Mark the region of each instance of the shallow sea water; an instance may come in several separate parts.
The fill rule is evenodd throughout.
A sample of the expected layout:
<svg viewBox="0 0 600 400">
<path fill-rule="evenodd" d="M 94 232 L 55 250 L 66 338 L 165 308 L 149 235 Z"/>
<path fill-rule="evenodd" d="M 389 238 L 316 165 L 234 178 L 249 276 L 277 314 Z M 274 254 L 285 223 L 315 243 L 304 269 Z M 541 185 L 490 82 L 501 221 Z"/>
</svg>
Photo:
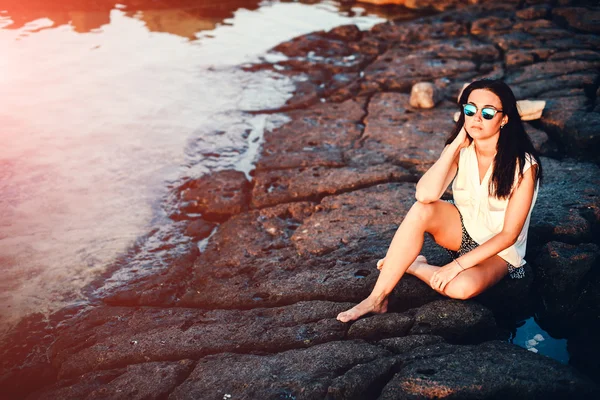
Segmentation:
<svg viewBox="0 0 600 400">
<path fill-rule="evenodd" d="M 210 171 L 232 168 L 248 173 L 252 169 L 264 131 L 286 121 L 282 115 L 252 115 L 243 111 L 279 107 L 290 97 L 294 85 L 287 78 L 268 72 L 245 72 L 238 66 L 260 60 L 272 46 L 302 34 L 353 22 L 364 29 L 385 20 L 358 7 L 344 12 L 336 2 L 324 1 L 313 4 L 272 1 L 225 1 L 212 6 L 190 0 L 152 1 L 147 0 L 84 2 L 61 0 L 47 4 L 47 10 L 39 10 L 39 2 L 26 0 L 0 5 L 0 128 L 4 146 L 0 146 L 0 324 L 5 329 L 32 312 L 49 313 L 61 307 L 87 301 L 81 290 L 133 245 L 139 237 L 160 226 L 165 216 L 159 204 L 170 188 L 187 177 L 197 177 Z"/>
</svg>

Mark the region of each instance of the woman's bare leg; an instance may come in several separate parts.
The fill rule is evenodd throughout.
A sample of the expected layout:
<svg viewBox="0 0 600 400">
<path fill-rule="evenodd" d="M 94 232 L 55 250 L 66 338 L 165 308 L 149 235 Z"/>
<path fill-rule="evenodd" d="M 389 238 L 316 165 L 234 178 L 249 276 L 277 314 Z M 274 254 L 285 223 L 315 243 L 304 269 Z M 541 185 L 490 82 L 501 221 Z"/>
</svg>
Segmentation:
<svg viewBox="0 0 600 400">
<path fill-rule="evenodd" d="M 429 285 L 432 275 L 441 267 L 428 264 L 427 259 L 423 255 L 419 255 L 413 264 L 405 272 L 418 278 Z"/>
<path fill-rule="evenodd" d="M 452 280 L 447 284 L 442 294 L 452 298 L 465 300 L 476 296 L 497 283 L 508 274 L 508 268 L 505 260 L 496 255 L 460 273 Z"/>
<path fill-rule="evenodd" d="M 387 297 L 416 258 L 422 248 L 425 232 L 431 233 L 437 243 L 447 248 L 456 249 L 460 246 L 462 232 L 459 213 L 455 206 L 442 200 L 426 204 L 417 202 L 412 206 L 395 234 L 389 247 L 385 259 L 385 266 L 381 271 L 372 293 L 363 301 L 351 309 L 339 314 L 337 319 L 343 322 L 354 320 L 370 312 L 380 313 L 387 311 Z"/>
<path fill-rule="evenodd" d="M 498 282 L 509 273 L 505 260 L 498 256 L 494 256 L 477 265 L 458 274 L 453 280 L 448 283 L 443 291 L 433 288 L 440 293 L 454 299 L 466 299 L 471 298 L 481 293 Z M 418 278 L 429 285 L 432 276 L 439 267 L 428 264 L 424 256 L 420 255 L 406 272 Z"/>
</svg>

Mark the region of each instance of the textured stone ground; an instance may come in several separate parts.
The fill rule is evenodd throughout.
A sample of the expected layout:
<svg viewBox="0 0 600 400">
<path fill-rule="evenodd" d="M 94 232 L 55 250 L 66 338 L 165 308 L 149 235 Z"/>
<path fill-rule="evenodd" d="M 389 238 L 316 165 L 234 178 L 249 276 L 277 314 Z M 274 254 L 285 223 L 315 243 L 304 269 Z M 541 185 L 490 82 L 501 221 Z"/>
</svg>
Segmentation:
<svg viewBox="0 0 600 400">
<path fill-rule="evenodd" d="M 284 74 L 297 82 L 297 92 L 282 109 L 263 112 L 285 112 L 291 122 L 267 133 L 251 183 L 234 171 L 217 172 L 176 188 L 164 206 L 174 220 L 172 229 L 187 233 L 189 240 L 173 249 L 156 247 L 170 255 L 170 269 L 138 280 L 111 293 L 89 311 L 62 310 L 45 325 L 28 319 L 0 349 L 2 397 L 39 399 L 269 399 L 566 398 L 591 398 L 599 393 L 600 278 L 600 156 L 600 38 L 598 31 L 599 9 L 578 1 L 509 1 L 484 1 L 459 9 L 465 2 L 406 2 L 407 6 L 432 6 L 446 12 L 415 21 L 383 23 L 364 33 L 352 25 L 309 34 L 279 45 L 273 50 L 288 55 L 288 60 L 251 66 Z M 342 325 L 335 315 L 368 295 L 377 277 L 375 262 L 384 254 L 393 234 L 414 199 L 415 181 L 436 159 L 451 128 L 456 96 L 464 83 L 483 77 L 503 78 L 521 99 L 547 100 L 542 119 L 526 126 L 543 157 L 545 177 L 532 218 L 526 280 L 507 280 L 470 302 L 445 299 L 411 276 L 404 277 L 391 296 L 390 312 Z M 506 318 L 516 320 L 535 311 L 546 331 L 569 339 L 570 366 L 509 344 Z M 415 109 L 408 104 L 411 85 L 423 81 L 434 82 L 442 99 L 433 109 Z M 423 252 L 433 264 L 448 261 L 444 251 L 427 239 Z M 199 254 L 195 242 L 213 232 L 204 251 Z M 156 241 L 168 234 L 160 232 L 148 235 Z"/>
</svg>

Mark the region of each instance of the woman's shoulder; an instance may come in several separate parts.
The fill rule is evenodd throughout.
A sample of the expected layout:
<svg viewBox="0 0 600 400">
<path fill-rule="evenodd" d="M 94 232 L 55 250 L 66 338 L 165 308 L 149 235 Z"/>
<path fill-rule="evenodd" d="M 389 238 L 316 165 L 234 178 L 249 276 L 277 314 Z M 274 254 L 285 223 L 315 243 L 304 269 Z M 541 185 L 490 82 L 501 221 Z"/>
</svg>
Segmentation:
<svg viewBox="0 0 600 400">
<path fill-rule="evenodd" d="M 474 141 L 472 141 L 468 146 L 464 147 L 461 148 L 459 152 L 459 157 L 465 158 L 464 157 L 464 156 L 474 152 Z"/>
<path fill-rule="evenodd" d="M 523 173 L 524 173 L 532 167 L 538 165 L 538 161 L 534 155 L 530 153 L 525 153 L 523 169 Z"/>
<path fill-rule="evenodd" d="M 538 164 L 538 162 L 533 155 L 534 154 L 529 153 L 525 153 L 525 166 L 529 165 L 531 165 L 529 166 Z"/>
</svg>

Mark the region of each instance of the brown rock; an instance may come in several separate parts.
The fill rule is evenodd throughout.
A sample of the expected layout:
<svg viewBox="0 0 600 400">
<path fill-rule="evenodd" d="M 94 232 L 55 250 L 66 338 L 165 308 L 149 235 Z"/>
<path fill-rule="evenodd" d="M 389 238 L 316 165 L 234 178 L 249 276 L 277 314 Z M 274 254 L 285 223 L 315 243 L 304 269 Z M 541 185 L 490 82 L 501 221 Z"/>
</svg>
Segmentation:
<svg viewBox="0 0 600 400">
<path fill-rule="evenodd" d="M 586 286 L 588 274 L 600 258 L 600 249 L 597 245 L 589 243 L 573 245 L 553 241 L 545 245 L 535 261 L 538 290 L 543 299 L 545 319 L 559 319 L 568 325 L 573 313 L 578 307 L 578 302 L 582 289 Z"/>
<path fill-rule="evenodd" d="M 345 246 L 338 238 L 339 249 L 324 257 L 299 257 L 290 238 L 302 223 L 304 216 L 292 210 L 302 204 L 309 208 L 310 203 L 291 203 L 237 216 L 224 223 L 212 238 L 205 251 L 198 259 L 194 268 L 192 283 L 179 302 L 183 306 L 223 308 L 286 304 L 313 299 L 331 299 L 335 301 L 358 301 L 367 296 L 376 276 L 369 271 L 374 270 L 374 252 L 381 253 L 378 247 L 383 245 L 380 241 L 389 239 L 371 238 L 372 243 L 350 243 Z M 373 267 L 365 269 L 367 259 Z"/>
<path fill-rule="evenodd" d="M 568 155 L 582 157 L 595 161 L 600 159 L 597 150 L 600 145 L 600 130 L 598 128 L 600 121 L 600 113 L 584 111 L 587 100 L 586 98 L 569 97 L 565 98 L 554 99 L 546 113 L 545 111 L 541 121 L 543 129 L 551 134 L 564 148 Z"/>
<path fill-rule="evenodd" d="M 388 338 L 380 340 L 378 343 L 389 351 L 398 354 L 407 352 L 415 348 L 428 345 L 445 342 L 443 337 L 434 335 L 408 335 L 410 336 Z"/>
<path fill-rule="evenodd" d="M 529 50 L 511 50 L 506 53 L 505 58 L 506 65 L 510 68 L 519 66 L 524 65 L 528 65 L 533 63 L 535 59 L 535 55 L 533 51 Z"/>
<path fill-rule="evenodd" d="M 600 52 L 592 50 L 586 49 L 566 49 L 562 51 L 553 52 L 547 59 L 551 61 L 566 60 L 574 60 L 572 59 L 583 61 L 600 61 Z"/>
<path fill-rule="evenodd" d="M 327 392 L 327 400 L 367 399 L 376 397 L 383 383 L 388 381 L 398 363 L 397 358 L 393 357 L 377 358 L 374 361 L 354 366 L 341 376 L 334 379 L 330 385 Z"/>
<path fill-rule="evenodd" d="M 369 188 L 331 197 L 324 198 L 320 205 L 320 212 L 315 213 L 301 224 L 291 238 L 299 252 L 303 254 L 325 254 L 347 243 L 356 243 L 368 235 L 379 234 L 396 229 L 401 220 L 414 202 L 414 184 L 404 183 L 392 183 L 374 186 Z"/>
<path fill-rule="evenodd" d="M 495 33 L 507 32 L 511 29 L 513 25 L 513 21 L 508 18 L 498 17 L 494 16 L 490 16 L 474 20 L 471 26 L 471 34 L 476 35 L 488 35 L 491 31 Z"/>
<path fill-rule="evenodd" d="M 499 59 L 500 55 L 498 49 L 490 43 L 483 43 L 469 38 L 461 37 L 456 38 L 451 38 L 440 40 L 427 40 L 419 43 L 418 51 L 421 55 L 433 58 L 445 59 L 449 58 L 459 60 L 470 59 L 475 62 L 493 62 Z"/>
<path fill-rule="evenodd" d="M 508 85 L 518 84 L 529 81 L 535 80 L 546 79 L 561 75 L 567 75 L 575 73 L 587 72 L 594 72 L 600 65 L 600 60 L 591 61 L 574 60 L 548 61 L 542 62 L 526 66 L 511 73 L 507 79 Z"/>
<path fill-rule="evenodd" d="M 556 144 L 550 140 L 547 133 L 541 130 L 537 129 L 530 125 L 526 125 L 526 130 L 532 143 L 539 154 L 547 156 L 555 155 L 558 151 Z"/>
<path fill-rule="evenodd" d="M 252 207 L 260 208 L 288 202 L 310 200 L 314 201 L 326 195 L 330 195 L 387 182 L 406 180 L 411 179 L 411 174 L 403 168 L 389 165 L 369 166 L 362 168 L 355 167 L 329 168 L 316 167 L 305 169 L 267 171 L 256 173 L 255 184 L 252 194 Z"/>
<path fill-rule="evenodd" d="M 518 31 L 529 32 L 534 34 L 539 37 L 543 37 L 545 39 L 550 39 L 567 36 L 571 36 L 571 33 L 560 28 L 551 21 L 543 19 L 538 19 L 536 20 L 519 21 L 513 25 L 513 29 Z"/>
<path fill-rule="evenodd" d="M 353 323 L 348 331 L 348 338 L 351 339 L 378 340 L 391 337 L 404 336 L 408 333 L 414 322 L 414 318 L 407 314 L 388 313 L 388 314 L 373 315 L 367 318 L 363 318 Z"/>
<path fill-rule="evenodd" d="M 563 8 L 556 8 L 552 10 L 552 14 L 555 19 L 566 22 L 570 27 L 582 31 L 596 33 L 600 33 L 600 9 L 596 8 L 572 7 L 565 7 Z"/>
<path fill-rule="evenodd" d="M 182 221 L 162 226 L 154 230 L 147 236 L 139 240 L 134 252 L 127 261 L 125 265 L 119 266 L 119 278 L 103 281 L 104 286 L 96 289 L 96 295 L 100 297 L 104 303 L 108 304 L 133 306 L 143 304 L 165 306 L 174 304 L 189 280 L 191 273 L 191 267 L 199 254 L 199 248 L 195 239 L 184 234 L 188 223 Z M 152 263 L 147 262 L 151 259 Z"/>
<path fill-rule="evenodd" d="M 600 198 L 600 172 L 595 164 L 575 162 L 568 160 L 559 161 L 542 157 L 542 164 L 544 171 L 544 182 L 540 187 L 536 204 L 531 215 L 530 234 L 530 245 L 538 246 L 553 240 L 573 243 L 592 242 L 594 225 L 598 223 L 588 218 L 588 212 L 591 208 L 599 206 Z"/>
<path fill-rule="evenodd" d="M 576 73 L 567 75 L 563 75 L 531 81 L 523 82 L 516 84 L 510 84 L 511 88 L 517 99 L 524 99 L 538 97 L 543 98 L 545 97 L 545 93 L 560 90 L 585 87 L 593 85 L 598 75 L 594 72 L 588 72 L 584 73 Z"/>
<path fill-rule="evenodd" d="M 535 49 L 547 47 L 541 40 L 530 33 L 515 31 L 509 31 L 511 32 L 498 34 L 489 39 L 504 51 L 507 52 L 511 50 L 526 49 Z"/>
<path fill-rule="evenodd" d="M 353 142 L 359 138 L 362 132 L 361 121 L 365 114 L 362 103 L 352 100 L 341 103 L 320 103 L 307 110 L 293 111 L 287 114 L 292 119 L 289 123 L 269 132 L 265 132 L 263 150 L 263 154 L 270 155 L 285 152 L 296 152 L 347 148 L 351 146 Z"/>
<path fill-rule="evenodd" d="M 208 220 L 223 221 L 232 215 L 237 214 L 247 209 L 249 201 L 249 195 L 250 185 L 243 172 L 231 170 L 225 170 L 208 175 L 196 180 L 188 182 L 179 189 L 180 204 L 179 208 L 185 213 L 189 214 L 196 213 L 201 213 L 204 219 Z"/>
<path fill-rule="evenodd" d="M 211 311 L 180 308 L 171 309 L 149 308 L 134 309 L 130 308 L 98 308 L 72 324 L 54 344 L 51 350 L 55 364 L 60 365 L 60 377 L 65 378 L 96 370 L 118 368 L 123 366 L 151 361 L 166 361 L 198 358 L 210 354 L 222 352 L 279 351 L 287 349 L 308 347 L 323 342 L 343 339 L 348 326 L 334 319 L 337 314 L 347 308 L 350 304 L 313 301 L 309 303 L 298 303 L 284 308 L 256 309 L 246 311 L 224 310 Z"/>
<path fill-rule="evenodd" d="M 337 168 L 345 165 L 342 151 L 337 149 L 330 149 L 328 150 L 312 150 L 293 152 L 278 152 L 270 154 L 264 154 L 257 163 L 255 171 L 262 171 L 282 169 L 307 168 L 310 167 L 322 167 Z"/>
<path fill-rule="evenodd" d="M 444 11 L 450 9 L 458 8 L 464 6 L 464 2 L 457 0 L 444 0 L 440 1 L 432 0 L 360 0 L 361 2 L 374 4 L 379 5 L 388 5 L 392 4 L 397 5 L 401 5 L 411 9 L 434 9 L 440 11 Z"/>
<path fill-rule="evenodd" d="M 474 71 L 477 68 L 474 62 L 467 60 L 461 60 L 441 58 L 432 58 L 418 54 L 406 54 L 404 50 L 391 49 L 377 58 L 378 59 L 364 70 L 366 79 L 375 81 L 383 87 L 389 90 L 395 90 L 402 91 L 410 89 L 414 83 L 426 80 L 433 80 L 440 77 L 451 77 L 466 72 Z"/>
<path fill-rule="evenodd" d="M 315 32 L 299 36 L 291 40 L 281 43 L 272 49 L 289 57 L 309 57 L 316 56 L 326 58 L 344 57 L 351 54 L 345 42 L 341 40 L 336 40 L 337 35 L 327 35 L 323 32 Z"/>
<path fill-rule="evenodd" d="M 410 335 L 417 335 L 426 334 L 442 336 L 447 341 L 453 343 L 467 343 L 477 340 L 491 339 L 497 334 L 496 329 L 496 323 L 493 315 L 490 310 L 476 302 L 447 299 L 431 302 L 415 310 L 415 323 L 410 331 Z"/>
<path fill-rule="evenodd" d="M 409 106 L 409 95 L 397 93 L 381 93 L 374 96 L 369 103 L 362 149 L 350 153 L 350 159 L 358 158 L 360 153 L 370 152 L 382 155 L 389 162 L 412 167 L 419 175 L 427 170 L 437 159 L 443 148 L 447 136 L 454 126 L 452 115 L 457 107 L 446 103 L 442 103 L 432 110 L 416 110 Z"/>
<path fill-rule="evenodd" d="M 151 362 L 129 365 L 123 368 L 83 373 L 75 379 L 65 379 L 58 382 L 54 385 L 30 396 L 28 399 L 48 400 L 63 399 L 149 399 L 162 399 L 169 395 L 178 385 L 186 379 L 195 366 L 195 362 L 191 360 L 182 360 L 177 362 Z"/>
<path fill-rule="evenodd" d="M 395 24 L 391 22 L 387 22 L 376 25 L 371 29 L 371 35 L 385 43 L 391 43 L 395 44 L 402 43 L 417 43 L 424 40 L 441 39 L 446 39 L 452 37 L 463 36 L 467 33 L 466 24 L 461 22 L 451 21 L 426 21 L 422 23 L 412 22 L 400 24 Z"/>
<path fill-rule="evenodd" d="M 361 30 L 355 25 L 343 25 L 335 28 L 325 33 L 325 37 L 331 38 L 335 40 L 343 40 L 349 42 L 355 42 L 360 40 L 363 35 Z"/>
<path fill-rule="evenodd" d="M 195 264 L 192 282 L 178 304 L 182 306 L 215 308 L 272 306 L 314 299 L 358 302 L 370 293 L 378 274 L 374 264 L 385 253 L 399 222 L 395 216 L 401 217 L 405 211 L 399 200 L 412 204 L 412 187 L 401 188 L 407 184 L 387 184 L 325 198 L 319 206 L 320 211 L 310 217 L 310 211 L 302 215 L 292 213 L 291 208 L 303 203 L 289 203 L 233 217 L 221 226 Z M 390 311 L 419 306 L 440 296 L 414 277 L 408 276 L 402 280 L 390 298 Z M 423 252 L 433 262 L 443 264 L 447 256 L 442 250 L 427 240 Z"/>
<path fill-rule="evenodd" d="M 460 346 L 444 344 L 436 344 L 419 347 L 410 352 L 398 355 L 403 367 L 384 388 L 379 399 L 441 398 L 452 396 L 458 398 L 491 399 L 497 397 L 499 393 L 512 399 L 549 398 L 593 398 L 598 392 L 598 387 L 588 380 L 575 373 L 572 369 L 549 358 L 537 355 L 524 349 L 505 342 L 493 341 L 474 346 Z"/>
<path fill-rule="evenodd" d="M 536 19 L 545 18 L 549 15 L 551 8 L 546 4 L 541 4 L 535 6 L 529 7 L 519 10 L 517 10 L 515 14 L 518 18 L 526 20 L 532 20 Z"/>
<path fill-rule="evenodd" d="M 206 221 L 200 219 L 190 222 L 186 229 L 185 234 L 189 236 L 193 237 L 199 240 L 207 238 L 210 234 L 216 225 Z"/>
<path fill-rule="evenodd" d="M 329 343 L 303 350 L 293 350 L 272 355 L 255 355 L 225 354 L 212 356 L 201 359 L 188 379 L 171 394 L 170 399 L 196 399 L 200 398 L 221 399 L 228 393 L 232 398 L 265 399 L 289 398 L 324 399 L 331 384 L 337 386 L 336 378 L 343 375 L 354 366 L 375 362 L 391 353 L 363 342 L 345 341 Z M 364 379 L 373 380 L 369 376 Z M 369 385 L 364 381 L 364 387 Z"/>
</svg>

